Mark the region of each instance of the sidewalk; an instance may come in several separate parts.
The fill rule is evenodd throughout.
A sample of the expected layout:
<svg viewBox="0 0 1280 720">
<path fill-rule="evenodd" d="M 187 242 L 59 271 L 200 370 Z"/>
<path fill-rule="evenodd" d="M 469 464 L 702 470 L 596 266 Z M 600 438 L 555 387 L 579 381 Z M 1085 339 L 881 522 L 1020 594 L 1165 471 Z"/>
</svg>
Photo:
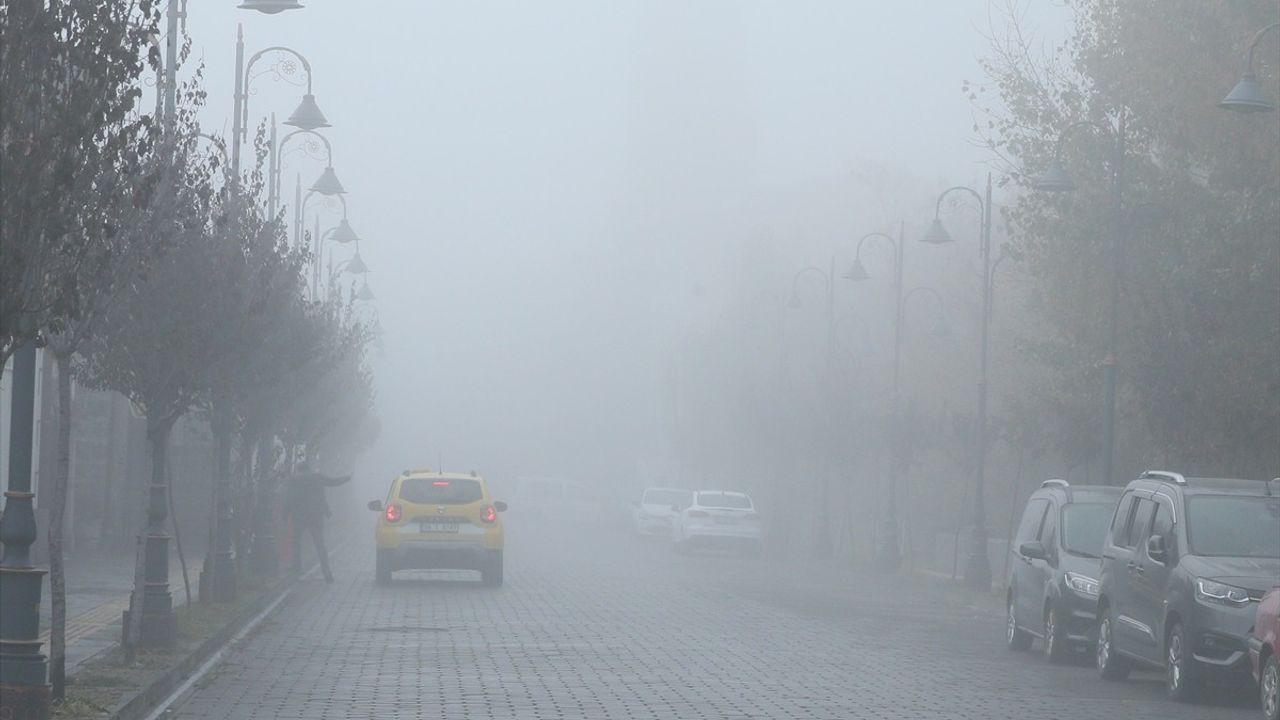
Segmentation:
<svg viewBox="0 0 1280 720">
<path fill-rule="evenodd" d="M 67 617 L 66 640 L 66 673 L 71 676 L 87 660 L 117 645 L 120 637 L 123 611 L 127 609 L 134 576 L 134 558 L 131 554 L 102 557 L 81 553 L 75 556 L 68 556 L 65 562 Z M 40 625 L 42 649 L 47 656 L 49 648 L 49 626 L 51 615 L 51 596 L 47 580 L 41 596 Z M 175 608 L 186 603 L 180 565 L 175 556 L 170 567 L 170 588 Z M 188 558 L 188 571 L 194 595 L 200 567 L 199 559 Z"/>
</svg>

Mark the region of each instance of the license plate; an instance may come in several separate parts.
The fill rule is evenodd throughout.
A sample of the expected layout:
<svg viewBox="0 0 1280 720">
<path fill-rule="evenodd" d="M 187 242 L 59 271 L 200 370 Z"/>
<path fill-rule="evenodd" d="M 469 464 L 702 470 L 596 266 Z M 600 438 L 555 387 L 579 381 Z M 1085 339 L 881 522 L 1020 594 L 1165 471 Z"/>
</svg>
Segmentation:
<svg viewBox="0 0 1280 720">
<path fill-rule="evenodd" d="M 421 533 L 456 533 L 460 530 L 458 523 L 452 522 L 421 522 L 419 525 Z"/>
<path fill-rule="evenodd" d="M 714 524 L 721 525 L 729 525 L 736 524 L 736 518 L 728 517 L 715 517 L 714 520 Z"/>
</svg>

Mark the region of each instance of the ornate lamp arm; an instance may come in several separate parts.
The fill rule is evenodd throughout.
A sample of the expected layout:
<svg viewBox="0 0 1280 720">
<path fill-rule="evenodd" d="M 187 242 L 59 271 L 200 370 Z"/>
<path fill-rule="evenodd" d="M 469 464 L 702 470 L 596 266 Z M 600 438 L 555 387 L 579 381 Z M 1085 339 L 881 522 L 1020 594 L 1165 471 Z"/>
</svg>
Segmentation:
<svg viewBox="0 0 1280 720">
<path fill-rule="evenodd" d="M 281 51 L 291 54 L 300 61 L 306 73 L 307 91 L 308 95 L 312 94 L 312 71 L 309 61 L 299 53 L 291 48 L 284 46 L 272 46 L 256 52 L 246 64 L 242 81 L 241 126 L 240 130 L 243 137 L 247 137 L 249 86 L 252 79 L 252 67 L 264 54 L 275 51 Z"/>
</svg>

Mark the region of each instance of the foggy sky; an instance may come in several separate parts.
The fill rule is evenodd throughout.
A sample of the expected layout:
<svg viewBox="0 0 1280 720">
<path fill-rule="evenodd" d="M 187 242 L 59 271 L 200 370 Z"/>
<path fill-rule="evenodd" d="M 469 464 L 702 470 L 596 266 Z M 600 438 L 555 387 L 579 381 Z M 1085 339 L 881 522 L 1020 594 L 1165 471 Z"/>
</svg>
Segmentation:
<svg viewBox="0 0 1280 720">
<path fill-rule="evenodd" d="M 972 143 L 972 113 L 960 83 L 981 76 L 976 59 L 986 52 L 987 0 L 899 2 L 686 1 L 656 2 L 347 2 L 304 0 L 307 9 L 270 16 L 235 9 L 235 0 L 196 0 L 188 8 L 194 58 L 204 60 L 208 105 L 201 115 L 205 132 L 230 133 L 236 23 L 244 23 L 247 55 L 270 45 L 289 45 L 307 56 L 315 71 L 314 95 L 330 121 L 334 155 L 385 333 L 385 352 L 373 356 L 383 434 L 357 470 L 372 489 L 406 466 L 474 469 L 501 478 L 519 474 L 632 475 L 667 452 L 657 397 L 664 363 L 680 333 L 712 312 L 735 282 L 744 249 L 770 234 L 785 251 L 794 236 L 795 252 L 781 260 L 780 275 L 826 258 L 843 235 L 895 226 L 897 218 L 859 177 L 873 167 L 897 178 L 978 183 L 987 152 Z M 804 194 L 805 187 L 828 187 L 831 218 L 809 218 L 810 228 L 779 227 L 769 208 Z M 298 89 L 262 76 L 253 84 L 250 121 L 254 126 L 271 110 L 283 121 L 301 96 Z M 294 157 L 284 169 L 283 200 L 292 203 L 295 172 L 309 186 L 323 165 Z M 1051 36 L 1066 25 L 1063 9 L 1039 2 L 1030 22 Z M 932 199 L 923 190 L 904 205 L 925 207 Z"/>
</svg>

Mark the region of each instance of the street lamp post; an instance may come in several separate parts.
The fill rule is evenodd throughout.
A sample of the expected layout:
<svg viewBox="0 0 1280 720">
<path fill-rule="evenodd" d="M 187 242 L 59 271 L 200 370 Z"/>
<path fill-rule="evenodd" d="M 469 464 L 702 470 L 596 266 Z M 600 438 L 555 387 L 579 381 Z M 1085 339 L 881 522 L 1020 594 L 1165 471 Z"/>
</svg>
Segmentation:
<svg viewBox="0 0 1280 720">
<path fill-rule="evenodd" d="M 316 227 L 312 235 L 312 244 L 313 254 L 312 258 L 311 279 L 312 297 L 318 297 L 323 253 L 323 242 L 331 236 L 333 240 L 340 243 L 359 242 L 347 219 L 347 207 L 345 199 L 341 194 L 328 195 L 318 190 L 313 186 L 302 202 L 298 210 L 295 228 L 297 246 L 302 247 L 302 228 L 305 221 L 305 212 L 311 197 L 317 193 L 328 196 L 336 197 L 342 203 L 343 217 L 338 224 L 322 235 L 319 231 L 319 218 L 315 218 Z"/>
<path fill-rule="evenodd" d="M 315 102 L 312 85 L 313 75 L 309 61 L 295 50 L 282 46 L 271 46 L 255 53 L 246 63 L 244 59 L 243 27 L 238 24 L 237 31 L 235 81 L 232 140 L 232 167 L 234 175 L 239 176 L 241 146 L 247 135 L 248 109 L 248 87 L 253 78 L 251 74 L 254 66 L 268 52 L 282 52 L 290 54 L 300 62 L 306 74 L 306 91 L 300 104 L 284 124 L 303 129 L 310 130 L 331 126 Z M 273 4 L 268 2 L 254 4 L 248 2 L 240 7 Z"/>
<path fill-rule="evenodd" d="M 904 248 L 903 228 L 900 224 L 899 238 L 895 239 L 884 232 L 871 232 L 861 237 L 858 242 L 853 266 L 845 276 L 848 280 L 863 281 L 870 277 L 861 261 L 861 253 L 865 244 L 871 240 L 882 240 L 887 242 L 893 250 L 893 286 L 894 300 L 892 378 L 892 387 L 890 417 L 890 430 L 896 440 L 899 431 L 900 389 L 900 367 L 904 302 L 903 287 Z M 887 512 L 882 522 L 877 525 L 874 558 L 875 565 L 884 570 L 896 570 L 901 562 L 900 534 L 896 500 L 898 461 L 891 453 L 889 469 L 886 475 L 888 486 Z"/>
<path fill-rule="evenodd" d="M 346 220 L 344 212 L 344 218 L 339 224 L 321 232 L 319 218 L 315 218 L 314 236 L 316 240 L 316 266 L 315 280 L 317 284 L 315 290 L 317 297 L 319 292 L 319 260 L 324 252 L 323 247 L 326 240 L 331 240 L 341 244 L 356 243 L 356 250 L 353 257 L 339 264 L 351 268 L 347 271 L 354 274 L 367 273 L 368 269 L 361 258 L 359 252 L 359 239 L 354 233 Z M 328 252 L 328 288 L 336 276 L 333 270 L 333 250 Z"/>
<path fill-rule="evenodd" d="M 1267 33 L 1280 27 L 1280 21 L 1263 28 L 1255 34 L 1249 46 L 1246 56 L 1245 68 L 1238 83 L 1219 104 L 1220 108 L 1242 113 L 1267 112 L 1276 110 L 1276 105 L 1264 93 L 1255 75 L 1253 62 L 1256 49 L 1262 39 Z"/>
<path fill-rule="evenodd" d="M 975 488 L 970 548 L 964 574 L 966 583 L 975 589 L 990 591 L 992 576 L 988 551 L 985 504 L 985 470 L 987 450 L 988 374 L 992 260 L 991 255 L 991 178 L 988 174 L 985 196 L 972 188 L 965 186 L 957 186 L 946 189 L 939 196 L 935 205 L 935 217 L 923 240 L 933 244 L 949 243 L 952 239 L 940 220 L 941 205 L 945 198 L 953 192 L 967 193 L 978 201 L 980 212 L 979 236 L 982 264 L 982 306 L 977 419 L 976 426 Z"/>
<path fill-rule="evenodd" d="M 38 537 L 32 488 L 32 465 L 36 356 L 36 341 L 28 341 L 13 354 L 8 486 L 4 493 L 4 522 L 0 524 L 0 541 L 4 545 L 0 557 L 0 654 L 0 709 L 6 717 L 48 717 L 50 698 L 47 657 L 41 653 L 42 643 L 39 638 L 39 612 L 43 578 L 47 571 L 33 567 L 29 549 Z"/>
<path fill-rule="evenodd" d="M 1108 485 L 1114 483 L 1115 425 L 1115 412 L 1117 388 L 1117 364 L 1118 315 L 1124 230 L 1123 209 L 1123 194 L 1125 187 L 1125 169 L 1126 149 L 1125 116 L 1121 114 L 1115 127 L 1094 121 L 1081 121 L 1070 124 L 1061 131 L 1057 140 L 1054 159 L 1033 185 L 1035 189 L 1050 192 L 1070 192 L 1077 188 L 1066 171 L 1062 158 L 1064 142 L 1071 132 L 1081 127 L 1092 127 L 1111 134 L 1114 140 L 1111 165 L 1112 175 L 1112 202 L 1113 224 L 1111 255 L 1111 270 L 1107 333 L 1107 351 L 1103 361 L 1104 377 L 1103 449 L 1102 453 L 1101 482 Z"/>
<path fill-rule="evenodd" d="M 299 129 L 292 131 L 276 142 L 276 132 L 275 119 L 273 114 L 271 132 L 271 146 L 269 150 L 268 182 L 267 186 L 268 196 L 268 215 L 274 219 L 277 209 L 280 190 L 280 174 L 283 161 L 284 149 L 290 140 L 300 135 L 317 138 L 323 145 L 326 153 L 326 173 L 336 184 L 337 188 L 341 189 L 341 183 L 336 181 L 336 175 L 332 169 L 332 149 L 330 141 L 315 130 Z M 330 189 L 331 185 L 327 184 L 319 187 Z M 315 146 L 304 144 L 303 149 Z"/>
</svg>

